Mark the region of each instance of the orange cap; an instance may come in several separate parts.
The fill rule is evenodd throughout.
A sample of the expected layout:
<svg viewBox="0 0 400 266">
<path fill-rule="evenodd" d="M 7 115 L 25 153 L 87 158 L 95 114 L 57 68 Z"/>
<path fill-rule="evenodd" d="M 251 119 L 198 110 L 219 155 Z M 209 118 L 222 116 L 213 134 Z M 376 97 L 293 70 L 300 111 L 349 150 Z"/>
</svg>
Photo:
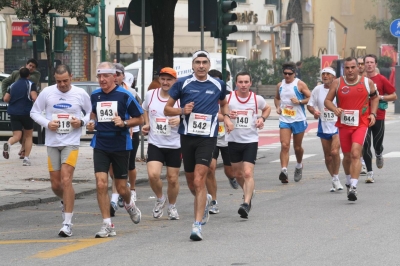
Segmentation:
<svg viewBox="0 0 400 266">
<path fill-rule="evenodd" d="M 177 74 L 175 70 L 174 69 L 169 67 L 164 67 L 166 68 L 162 68 L 160 71 L 159 75 L 166 74 L 170 75 L 171 76 L 176 79 L 177 78 Z"/>
</svg>

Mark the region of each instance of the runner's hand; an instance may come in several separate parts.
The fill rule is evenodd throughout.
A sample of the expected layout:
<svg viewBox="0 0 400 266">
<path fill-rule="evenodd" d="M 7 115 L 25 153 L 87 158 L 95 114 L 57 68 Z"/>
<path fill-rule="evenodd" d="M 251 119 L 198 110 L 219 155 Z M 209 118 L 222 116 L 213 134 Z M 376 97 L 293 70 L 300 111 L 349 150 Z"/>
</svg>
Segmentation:
<svg viewBox="0 0 400 266">
<path fill-rule="evenodd" d="M 76 118 L 77 117 L 72 117 L 71 122 L 70 120 L 71 125 L 74 129 L 82 127 L 81 126 L 81 120 Z"/>
<path fill-rule="evenodd" d="M 148 135 L 148 134 L 150 130 L 150 125 L 146 125 L 142 126 L 142 132 L 144 135 Z"/>
<path fill-rule="evenodd" d="M 191 103 L 186 104 L 184 108 L 182 109 L 184 109 L 183 113 L 186 115 L 190 114 L 192 111 L 194 107 L 194 102 L 189 102 Z"/>
<path fill-rule="evenodd" d="M 119 117 L 117 112 L 115 112 L 115 117 L 114 115 L 113 121 L 115 125 L 115 126 L 119 127 L 123 127 L 125 126 L 120 116 Z"/>
<path fill-rule="evenodd" d="M 369 117 L 370 121 L 369 126 L 370 127 L 374 125 L 376 121 L 376 119 L 374 115 L 370 114 Z"/>
<path fill-rule="evenodd" d="M 279 107 L 277 108 L 276 109 L 276 113 L 280 115 L 282 112 L 281 108 Z"/>
<path fill-rule="evenodd" d="M 261 129 L 263 129 L 264 125 L 264 122 L 262 117 L 261 117 L 257 119 L 256 122 L 256 128 Z"/>
<path fill-rule="evenodd" d="M 95 126 L 95 122 L 92 120 L 91 120 L 87 123 L 86 128 L 88 131 L 94 131 Z"/>
<path fill-rule="evenodd" d="M 171 127 L 175 127 L 179 125 L 180 123 L 180 118 L 178 117 L 174 117 L 172 118 L 168 118 L 168 123 Z"/>
<path fill-rule="evenodd" d="M 321 113 L 319 112 L 321 111 L 315 110 L 314 113 L 314 118 L 317 119 L 319 118 Z"/>
<path fill-rule="evenodd" d="M 53 120 L 49 122 L 48 125 L 49 130 L 54 131 L 56 131 L 59 127 L 60 123 L 59 125 L 59 120 Z"/>
</svg>

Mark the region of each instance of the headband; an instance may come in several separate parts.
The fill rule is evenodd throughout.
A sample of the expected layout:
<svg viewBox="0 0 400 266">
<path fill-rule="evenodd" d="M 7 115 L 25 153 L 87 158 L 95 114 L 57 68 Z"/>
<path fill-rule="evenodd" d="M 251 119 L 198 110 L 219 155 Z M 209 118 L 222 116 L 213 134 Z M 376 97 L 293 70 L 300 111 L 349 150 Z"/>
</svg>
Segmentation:
<svg viewBox="0 0 400 266">
<path fill-rule="evenodd" d="M 196 52 L 195 52 L 192 57 L 192 61 L 196 59 L 198 56 L 199 58 L 200 53 L 201 54 L 207 55 L 205 56 L 209 59 L 207 60 L 210 60 L 210 57 L 208 52 L 206 51 L 200 50 Z"/>
<path fill-rule="evenodd" d="M 329 68 L 325 68 L 321 71 L 321 75 L 323 73 L 329 73 L 333 75 L 334 76 L 336 76 L 336 73 L 333 69 Z"/>
<path fill-rule="evenodd" d="M 116 74 L 116 69 L 112 69 L 102 68 L 101 69 L 97 69 L 96 72 L 98 74 Z"/>
<path fill-rule="evenodd" d="M 295 73 L 295 68 L 288 66 L 284 67 L 283 66 L 282 71 L 283 71 L 287 69 L 293 71 L 291 72 Z"/>
</svg>

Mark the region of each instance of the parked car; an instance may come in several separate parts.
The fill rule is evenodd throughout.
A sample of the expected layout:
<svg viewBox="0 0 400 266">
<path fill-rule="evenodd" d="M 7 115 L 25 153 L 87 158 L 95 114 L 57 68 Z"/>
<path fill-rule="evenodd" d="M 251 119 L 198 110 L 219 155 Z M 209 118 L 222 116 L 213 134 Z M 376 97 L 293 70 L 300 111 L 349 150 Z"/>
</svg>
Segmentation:
<svg viewBox="0 0 400 266">
<path fill-rule="evenodd" d="M 0 137 L 8 137 L 12 136 L 10 118 L 7 112 L 8 103 L 2 101 L 3 96 L 0 90 Z M 89 82 L 74 82 L 71 84 L 83 89 L 90 95 L 100 85 L 96 82 L 92 82 L 88 81 Z M 81 140 L 90 140 L 93 136 L 92 132 L 87 132 L 85 126 L 82 129 L 82 133 Z M 33 137 L 34 143 L 39 143 L 38 137 L 38 133 L 39 125 L 35 124 L 35 129 L 33 133 Z M 4 79 L 10 75 L 8 74 L 0 73 L 0 87 L 1 89 L 1 84 Z M 44 143 L 44 131 L 45 130 L 41 129 L 42 135 L 42 140 Z"/>
</svg>

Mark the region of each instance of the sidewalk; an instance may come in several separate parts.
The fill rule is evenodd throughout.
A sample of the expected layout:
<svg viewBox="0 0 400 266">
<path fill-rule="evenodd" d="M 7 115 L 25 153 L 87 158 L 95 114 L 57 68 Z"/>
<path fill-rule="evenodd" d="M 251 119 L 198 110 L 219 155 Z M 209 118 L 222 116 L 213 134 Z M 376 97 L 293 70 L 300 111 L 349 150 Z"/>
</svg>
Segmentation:
<svg viewBox="0 0 400 266">
<path fill-rule="evenodd" d="M 19 207 L 36 205 L 40 203 L 59 201 L 59 198 L 55 196 L 51 189 L 47 164 L 47 152 L 45 146 L 34 146 L 30 157 L 32 164 L 31 166 L 22 166 L 22 162 L 17 155 L 20 146 L 16 144 L 12 148 L 9 159 L 0 158 L 0 165 L 1 169 L 0 178 L 0 211 Z M 93 168 L 92 149 L 87 142 L 82 142 L 79 152 L 79 158 L 73 181 L 76 197 L 78 197 L 95 192 L 96 186 Z M 136 162 L 137 172 L 137 183 L 147 182 L 147 175 L 146 164 L 143 162 Z M 387 119 L 400 119 L 400 114 L 394 114 L 394 104 L 389 102 L 389 107 L 387 111 Z M 274 120 L 278 119 L 272 98 L 266 100 L 272 109 L 271 114 L 269 119 Z M 308 111 L 307 116 L 310 122 L 317 122 Z M 218 167 L 222 167 L 222 161 L 220 156 L 218 162 Z M 181 175 L 184 174 L 182 165 L 181 170 Z M 137 154 L 140 155 L 140 146 Z M 5 142 L 1 142 L 1 145 Z"/>
</svg>

